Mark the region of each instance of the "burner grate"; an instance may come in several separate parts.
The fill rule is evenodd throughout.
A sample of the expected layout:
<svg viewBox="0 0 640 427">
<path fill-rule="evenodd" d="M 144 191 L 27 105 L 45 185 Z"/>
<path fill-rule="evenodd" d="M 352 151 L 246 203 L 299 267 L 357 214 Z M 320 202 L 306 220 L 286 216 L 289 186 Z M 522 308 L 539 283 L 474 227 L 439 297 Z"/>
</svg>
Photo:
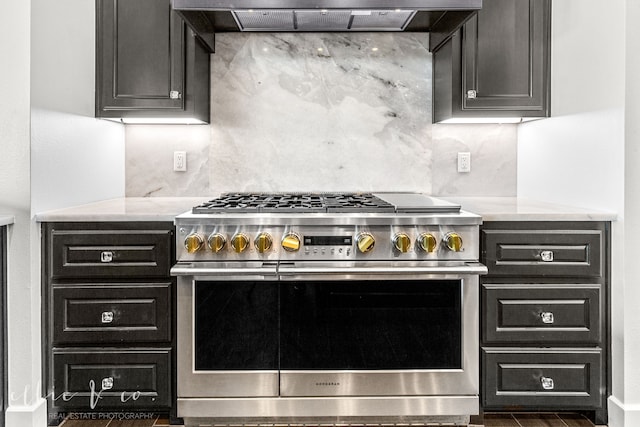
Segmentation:
<svg viewBox="0 0 640 427">
<path fill-rule="evenodd" d="M 193 214 L 230 213 L 311 213 L 334 212 L 381 213 L 395 212 L 395 207 L 389 203 L 369 193 L 323 194 L 307 193 L 258 194 L 248 193 L 227 193 L 216 199 L 211 200 L 193 208 Z"/>
<path fill-rule="evenodd" d="M 382 200 L 379 198 L 370 194 L 339 194 L 337 195 L 327 195 L 325 198 L 327 212 L 379 212 L 384 213 L 391 212 L 395 212 L 395 207 L 387 202 Z"/>
</svg>

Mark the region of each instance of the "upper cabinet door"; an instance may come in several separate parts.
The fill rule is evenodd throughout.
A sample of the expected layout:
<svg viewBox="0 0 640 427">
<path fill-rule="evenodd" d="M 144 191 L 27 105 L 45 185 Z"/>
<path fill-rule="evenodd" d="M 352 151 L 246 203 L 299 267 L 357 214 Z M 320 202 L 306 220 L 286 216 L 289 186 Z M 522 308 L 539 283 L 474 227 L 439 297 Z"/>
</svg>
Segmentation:
<svg viewBox="0 0 640 427">
<path fill-rule="evenodd" d="M 488 0 L 483 2 L 483 9 L 463 27 L 463 109 L 473 109 L 510 108 L 527 111 L 544 111 L 546 106 L 546 98 L 545 84 L 548 55 L 545 47 L 548 43 L 547 18 L 548 0 Z"/>
<path fill-rule="evenodd" d="M 482 10 L 467 22 L 451 41 L 434 54 L 434 122 L 449 121 L 469 121 L 491 118 L 497 122 L 501 119 L 537 118 L 549 116 L 550 66 L 550 0 L 484 0 Z"/>
<path fill-rule="evenodd" d="M 169 122 L 175 118 L 193 117 L 208 122 L 209 66 L 208 53 L 195 39 L 178 14 L 172 11 L 170 0 L 96 0 L 97 37 L 96 62 L 96 117 L 109 118 L 165 118 Z"/>
<path fill-rule="evenodd" d="M 184 24 L 177 14 L 171 13 L 170 1 L 164 0 L 99 0 L 98 17 L 99 51 L 102 61 L 101 74 L 103 110 L 108 110 L 112 108 L 168 108 L 183 109 L 182 94 L 184 90 L 184 69 L 183 46 Z"/>
</svg>

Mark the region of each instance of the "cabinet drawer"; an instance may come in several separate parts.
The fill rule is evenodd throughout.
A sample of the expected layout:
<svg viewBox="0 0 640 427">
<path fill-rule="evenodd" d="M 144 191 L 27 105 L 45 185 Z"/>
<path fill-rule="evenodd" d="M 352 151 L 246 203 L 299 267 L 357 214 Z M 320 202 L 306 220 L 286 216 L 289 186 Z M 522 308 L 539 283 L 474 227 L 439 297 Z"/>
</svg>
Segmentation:
<svg viewBox="0 0 640 427">
<path fill-rule="evenodd" d="M 170 291 L 171 283 L 129 283 L 125 284 L 107 284 L 53 285 L 53 345 L 77 343 L 93 343 L 97 344 L 129 342 L 169 342 L 171 337 L 170 321 L 171 317 Z"/>
<path fill-rule="evenodd" d="M 483 342 L 488 343 L 572 343 L 598 344 L 601 340 L 600 316 L 601 300 L 601 290 L 599 285 L 505 285 L 483 284 L 482 296 L 483 306 Z"/>
<path fill-rule="evenodd" d="M 135 349 L 123 351 L 102 348 L 61 350 L 53 348 L 54 380 L 55 407 L 86 410 L 99 410 L 107 408 L 120 409 L 148 409 L 169 407 L 171 402 L 170 381 L 171 349 Z"/>
<path fill-rule="evenodd" d="M 483 398 L 485 408 L 498 409 L 550 409 L 557 408 L 568 409 L 584 407 L 600 407 L 602 400 L 600 394 L 602 387 L 601 373 L 602 359 L 601 349 L 574 350 L 570 349 L 545 350 L 541 349 L 521 349 L 515 350 L 503 348 L 483 348 L 482 361 L 484 377 Z"/>
<path fill-rule="evenodd" d="M 580 277 L 602 277 L 602 231 L 598 230 L 482 230 L 484 259 L 489 271 L 489 275 L 496 276 L 512 275 L 525 276 Z"/>
<path fill-rule="evenodd" d="M 52 278 L 86 278 L 137 277 L 168 277 L 171 263 L 171 231 L 164 230 L 52 230 L 51 264 Z"/>
</svg>

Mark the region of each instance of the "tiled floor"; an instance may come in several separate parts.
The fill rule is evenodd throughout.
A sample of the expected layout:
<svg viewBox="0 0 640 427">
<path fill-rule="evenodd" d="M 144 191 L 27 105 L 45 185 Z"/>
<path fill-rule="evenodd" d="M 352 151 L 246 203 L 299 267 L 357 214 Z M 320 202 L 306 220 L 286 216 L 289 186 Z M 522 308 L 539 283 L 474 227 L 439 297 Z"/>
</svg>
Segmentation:
<svg viewBox="0 0 640 427">
<path fill-rule="evenodd" d="M 484 413 L 484 427 L 594 427 L 594 425 L 590 420 L 579 414 L 530 414 L 526 413 L 520 414 L 496 414 Z"/>
<path fill-rule="evenodd" d="M 473 424 L 468 427 L 576 427 L 595 427 L 591 421 L 579 414 L 492 414 L 486 413 L 484 416 L 484 425 Z M 68 419 L 61 423 L 59 427 L 154 427 L 169 426 L 169 420 L 164 418 L 141 420 L 119 420 L 114 418 L 110 420 L 92 420 Z"/>
</svg>

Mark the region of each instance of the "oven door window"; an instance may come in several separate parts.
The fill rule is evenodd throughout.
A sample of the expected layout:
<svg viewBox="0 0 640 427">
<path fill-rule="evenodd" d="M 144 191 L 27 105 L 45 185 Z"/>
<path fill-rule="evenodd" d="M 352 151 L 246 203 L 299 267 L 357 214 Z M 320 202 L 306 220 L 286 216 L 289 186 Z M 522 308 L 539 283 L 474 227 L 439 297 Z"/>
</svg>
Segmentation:
<svg viewBox="0 0 640 427">
<path fill-rule="evenodd" d="M 278 368 L 278 286 L 276 282 L 263 281 L 233 282 L 218 282 L 198 281 L 195 285 L 195 297 L 194 330 L 195 340 L 194 349 L 196 370 L 274 370 Z"/>
<path fill-rule="evenodd" d="M 362 370 L 406 369 L 460 369 L 462 364 L 462 284 L 460 280 L 398 281 L 350 281 L 340 282 L 297 282 L 281 283 L 281 370 L 330 370 L 339 369 Z"/>
</svg>

